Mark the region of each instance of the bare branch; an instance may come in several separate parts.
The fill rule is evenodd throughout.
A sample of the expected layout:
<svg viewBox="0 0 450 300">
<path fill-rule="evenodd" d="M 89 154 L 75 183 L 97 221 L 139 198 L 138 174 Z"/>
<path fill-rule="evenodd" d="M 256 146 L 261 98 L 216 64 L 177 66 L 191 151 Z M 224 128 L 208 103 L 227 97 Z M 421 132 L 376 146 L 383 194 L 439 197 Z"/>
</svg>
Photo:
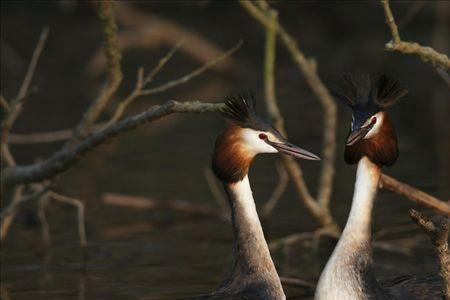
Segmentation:
<svg viewBox="0 0 450 300">
<path fill-rule="evenodd" d="M 142 89 L 153 80 L 154 76 L 158 73 L 173 56 L 180 47 L 182 43 L 181 41 L 171 49 L 158 63 L 152 71 L 150 71 L 148 75 L 144 77 L 142 68 L 139 69 L 137 79 L 136 85 L 133 91 L 123 100 L 119 103 L 113 115 L 110 119 L 105 126 L 105 128 L 111 125 L 119 120 L 122 116 L 127 106 L 131 104 L 135 99 L 142 95 Z"/>
<path fill-rule="evenodd" d="M 450 69 L 450 61 L 447 55 L 440 53 L 436 51 L 431 47 L 423 46 L 417 43 L 413 42 L 406 42 L 401 40 L 400 35 L 391 10 L 389 4 L 389 0 L 380 0 L 384 10 L 386 17 L 386 22 L 390 28 L 393 40 L 389 42 L 385 45 L 386 50 L 391 51 L 395 51 L 407 54 L 413 54 L 417 55 L 424 61 L 430 63 L 437 68 L 441 68 L 445 70 Z"/>
<path fill-rule="evenodd" d="M 46 26 L 42 31 L 37 44 L 35 48 L 23 81 L 17 95 L 9 104 L 9 111 L 5 118 L 1 124 L 1 144 L 2 146 L 7 143 L 9 132 L 15 121 L 21 112 L 22 110 L 23 102 L 27 96 L 30 85 L 37 65 L 40 57 L 44 48 L 48 35 L 49 30 Z"/>
<path fill-rule="evenodd" d="M 151 82 L 153 78 L 174 54 L 177 48 L 175 46 L 167 55 L 162 58 L 154 69 L 144 78 L 142 69 L 139 68 L 136 85 L 132 92 L 123 100 L 118 105 L 112 117 L 106 122 L 102 122 L 92 125 L 92 131 L 95 132 L 106 128 L 117 122 L 122 116 L 127 106 L 138 97 L 142 96 L 142 92 L 145 85 Z M 15 144 L 24 144 L 47 143 L 61 141 L 69 139 L 74 133 L 74 129 L 64 129 L 55 131 L 29 134 L 17 134 L 11 133 L 8 142 Z M 242 42 L 239 43 L 222 55 L 217 57 L 203 66 L 177 80 L 180 84 L 184 83 L 206 71 L 213 65 L 218 63 L 230 55 L 239 48 Z M 177 85 L 170 81 L 169 83 L 156 87 L 154 93 L 162 92 Z M 180 42 L 177 47 L 179 47 L 182 42 Z M 166 86 L 170 84 L 170 88 Z"/>
<path fill-rule="evenodd" d="M 450 216 L 450 205 L 445 202 L 434 197 L 426 193 L 411 186 L 401 182 L 383 173 L 380 180 L 380 187 L 390 190 L 398 194 L 402 195 L 406 197 L 410 200 L 414 202 L 425 206 L 433 209 L 437 212 L 445 216 Z"/>
<path fill-rule="evenodd" d="M 324 126 L 323 137 L 324 141 L 322 159 L 322 167 L 319 182 L 317 201 L 312 197 L 303 178 L 302 171 L 299 166 L 292 157 L 287 157 L 283 156 L 283 162 L 293 182 L 301 200 L 316 219 L 323 226 L 337 227 L 329 211 L 328 205 L 331 195 L 334 173 L 334 162 L 336 146 L 337 110 L 336 105 L 329 92 L 321 80 L 317 73 L 317 66 L 314 59 L 307 58 L 301 51 L 294 40 L 279 23 L 276 19 L 270 19 L 270 6 L 264 1 L 259 3 L 260 9 L 255 6 L 254 2 L 244 0 L 240 0 L 241 5 L 262 25 L 268 30 L 274 29 L 277 33 L 286 49 L 288 50 L 297 66 L 304 76 L 310 87 L 317 97 L 321 104 L 324 111 Z M 272 108 L 275 105 L 271 105 L 269 112 L 279 114 L 275 121 L 282 119 L 281 114 Z M 269 82 L 266 92 L 273 94 L 271 85 L 274 84 Z M 273 101 L 273 96 L 269 94 L 268 101 Z"/>
<path fill-rule="evenodd" d="M 97 146 L 103 143 L 107 140 L 115 137 L 122 133 L 132 130 L 149 122 L 154 121 L 171 114 L 176 113 L 205 113 L 218 112 L 223 108 L 223 104 L 203 103 L 197 101 L 180 103 L 175 101 L 169 101 L 162 105 L 156 105 L 141 113 L 123 120 L 90 136 L 71 149 L 64 148 L 54 153 L 51 157 L 44 161 L 33 165 L 26 165 L 7 168 L 1 172 L 2 185 L 8 185 L 29 182 L 36 182 L 51 178 L 60 173 L 66 170 L 80 159 L 84 155 L 91 151 Z"/>
<path fill-rule="evenodd" d="M 67 145 L 72 146 L 76 143 L 90 134 L 92 125 L 96 121 L 103 111 L 112 97 L 120 86 L 123 76 L 121 68 L 121 54 L 118 47 L 117 36 L 117 27 L 114 15 L 115 1 L 98 1 L 99 9 L 99 17 L 101 21 L 104 46 L 104 53 L 107 59 L 108 78 L 96 99 L 95 99 L 87 110 L 82 119 L 75 130 L 72 138 Z"/>
<path fill-rule="evenodd" d="M 179 42 L 167 55 L 162 58 L 154 69 L 143 79 L 141 69 L 138 73 L 138 78 L 137 83 L 134 89 L 124 100 L 120 102 L 116 110 L 113 115 L 105 126 L 106 127 L 111 125 L 118 121 L 124 112 L 127 106 L 132 103 L 135 99 L 139 97 L 162 92 L 179 85 L 185 83 L 207 71 L 212 67 L 231 55 L 233 53 L 242 45 L 242 41 L 239 41 L 235 46 L 228 51 L 203 65 L 199 68 L 184 76 L 178 79 L 168 82 L 157 87 L 145 90 L 146 85 L 152 81 L 154 77 L 169 60 L 180 46 L 183 42 Z"/>
<path fill-rule="evenodd" d="M 440 263 L 441 275 L 443 282 L 443 288 L 445 299 L 450 299 L 450 257 L 448 245 L 448 239 L 450 227 L 449 220 L 448 218 L 443 218 L 439 226 L 437 226 L 430 220 L 418 211 L 411 209 L 409 213 L 411 218 L 417 225 L 421 227 L 423 231 L 427 234 L 436 249 Z"/>
</svg>

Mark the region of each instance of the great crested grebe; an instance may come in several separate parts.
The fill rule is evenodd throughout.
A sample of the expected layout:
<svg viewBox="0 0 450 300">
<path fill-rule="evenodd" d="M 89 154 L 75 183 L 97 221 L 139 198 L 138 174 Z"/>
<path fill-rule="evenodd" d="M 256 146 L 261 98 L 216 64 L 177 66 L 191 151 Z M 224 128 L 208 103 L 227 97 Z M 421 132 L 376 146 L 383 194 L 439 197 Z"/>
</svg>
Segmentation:
<svg viewBox="0 0 450 300">
<path fill-rule="evenodd" d="M 415 278 L 408 276 L 399 277 L 393 280 L 382 282 L 376 280 L 372 267 L 371 229 L 373 204 L 377 193 L 381 171 L 381 167 L 393 165 L 399 154 L 395 129 L 384 109 L 393 104 L 408 92 L 400 86 L 397 81 L 381 76 L 375 81 L 367 74 L 344 75 L 337 83 L 337 88 L 334 92 L 335 97 L 347 104 L 353 111 L 350 132 L 346 141 L 345 160 L 347 164 L 357 164 L 357 169 L 355 186 L 350 213 L 345 227 L 339 240 L 321 275 L 316 289 L 315 300 L 338 300 L 407 299 L 411 300 L 425 299 L 429 300 L 441 299 L 440 282 L 439 278 Z"/>
<path fill-rule="evenodd" d="M 234 263 L 231 272 L 214 293 L 189 299 L 230 299 L 279 300 L 286 299 L 280 280 L 270 254 L 257 213 L 248 177 L 249 168 L 255 156 L 261 153 L 282 153 L 307 160 L 320 160 L 317 156 L 290 143 L 276 130 L 257 115 L 255 111 L 255 104 L 251 94 L 228 98 L 225 102 L 226 107 L 222 112 L 225 117 L 231 121 L 226 130 L 217 137 L 212 162 L 212 168 L 217 178 L 223 183 L 231 208 L 231 220 L 233 229 L 234 245 Z"/>
</svg>

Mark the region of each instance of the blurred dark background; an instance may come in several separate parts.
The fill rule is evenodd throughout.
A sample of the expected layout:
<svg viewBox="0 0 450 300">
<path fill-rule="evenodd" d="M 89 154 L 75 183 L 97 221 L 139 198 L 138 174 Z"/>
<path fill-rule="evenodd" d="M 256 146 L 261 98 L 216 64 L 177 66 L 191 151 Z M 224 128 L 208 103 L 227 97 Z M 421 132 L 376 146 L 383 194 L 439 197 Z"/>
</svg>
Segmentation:
<svg viewBox="0 0 450 300">
<path fill-rule="evenodd" d="M 107 192 L 166 200 L 180 199 L 194 202 L 216 204 L 203 174 L 209 166 L 215 137 L 224 127 L 224 121 L 216 115 L 173 115 L 126 134 L 91 153 L 62 176 L 56 189 L 63 194 L 80 199 L 86 204 L 86 222 L 89 246 L 87 264 L 84 269 L 77 234 L 75 208 L 54 202 L 46 209 L 52 237 L 52 252 L 43 249 L 39 223 L 35 214 L 36 203 L 31 202 L 20 212 L 1 251 L 1 285 L 12 299 L 169 299 L 213 290 L 227 273 L 231 263 L 231 232 L 229 224 L 208 217 L 163 210 L 140 210 L 106 205 L 100 200 Z M 306 55 L 316 57 L 321 78 L 328 84 L 344 72 L 358 70 L 377 74 L 385 73 L 399 80 L 410 93 L 389 112 L 396 127 L 400 142 L 400 160 L 384 172 L 442 199 L 449 199 L 450 177 L 450 100 L 448 86 L 430 65 L 413 56 L 384 52 L 384 44 L 391 39 L 382 8 L 377 1 L 277 1 L 271 4 L 279 11 L 279 20 L 292 35 Z M 41 30 L 49 25 L 50 34 L 32 84 L 38 88 L 27 100 L 23 112 L 13 128 L 12 133 L 35 133 L 74 127 L 104 81 L 104 74 L 89 70 L 89 62 L 101 46 L 101 32 L 93 3 L 78 1 L 1 1 L 1 94 L 10 100 L 17 92 Z M 127 116 L 168 100 L 218 102 L 230 93 L 250 89 L 256 93 L 259 112 L 264 115 L 262 74 L 264 53 L 264 30 L 238 3 L 225 1 L 148 1 L 129 4 L 150 18 L 160 18 L 202 38 L 219 49 L 229 49 L 241 39 L 245 42 L 223 68 L 217 67 L 185 84 L 158 95 L 140 98 L 127 111 Z M 322 109 L 287 52 L 280 44 L 277 55 L 276 82 L 277 94 L 290 138 L 295 143 L 313 152 L 321 153 Z M 440 52 L 448 53 L 448 2 L 401 1 L 392 3 L 392 9 L 400 24 L 401 38 L 432 46 Z M 408 254 L 375 249 L 376 270 L 380 277 L 405 274 L 435 274 L 438 269 L 437 259 L 425 235 L 415 228 L 407 232 L 388 237 L 394 245 L 406 246 L 411 250 Z M 345 223 L 352 194 L 355 168 L 343 163 L 343 144 L 350 122 L 350 111 L 339 104 L 338 152 L 331 212 L 342 227 Z M 290 185 L 269 222 L 264 225 L 269 242 L 291 233 L 314 230 L 318 225 L 300 204 L 293 189 Z M 318 254 L 300 245 L 272 253 L 280 273 L 315 281 L 332 248 L 325 240 Z M 173 45 L 167 42 L 150 41 L 146 46 L 132 47 L 123 52 L 124 81 L 114 101 L 122 99 L 134 86 L 137 68 L 143 66 L 149 71 Z M 410 201 L 386 191 L 381 191 L 376 205 L 374 231 L 409 224 L 408 209 L 414 207 Z M 277 181 L 276 155 L 257 158 L 250 175 L 258 208 L 268 199 Z M 157 77 L 152 86 L 180 77 L 203 63 L 197 56 L 180 50 Z M 62 146 L 62 142 L 10 146 L 19 164 L 27 164 L 47 157 Z M 307 181 L 314 194 L 320 167 L 312 161 L 301 164 Z M 301 298 L 304 290 L 286 286 L 287 296 Z M 118 21 L 120 33 L 134 30 Z M 2 208 L 9 200 L 2 195 Z M 105 113 L 105 120 L 113 111 L 113 107 Z M 410 11 L 420 5 L 416 13 Z"/>
</svg>

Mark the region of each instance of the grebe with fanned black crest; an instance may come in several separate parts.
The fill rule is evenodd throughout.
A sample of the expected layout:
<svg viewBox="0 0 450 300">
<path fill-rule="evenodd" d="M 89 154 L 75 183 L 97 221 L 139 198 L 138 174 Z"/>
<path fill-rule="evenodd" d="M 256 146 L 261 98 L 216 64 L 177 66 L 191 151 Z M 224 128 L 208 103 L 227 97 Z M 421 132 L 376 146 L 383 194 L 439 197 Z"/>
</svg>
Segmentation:
<svg viewBox="0 0 450 300">
<path fill-rule="evenodd" d="M 335 97 L 347 104 L 353 111 L 350 132 L 347 139 L 345 151 L 345 161 L 349 164 L 357 164 L 357 171 L 351 209 L 346 225 L 338 242 L 321 275 L 316 289 L 315 300 L 383 300 L 389 299 L 428 300 L 442 299 L 440 279 L 436 276 L 431 278 L 404 276 L 391 280 L 377 281 L 373 271 L 371 239 L 372 210 L 377 193 L 381 171 L 381 167 L 393 165 L 397 159 L 399 154 L 395 129 L 385 110 L 408 92 L 396 82 L 383 75 L 374 81 L 369 75 L 359 73 L 352 75 L 345 75 L 337 83 L 337 87 L 333 93 Z"/>
<path fill-rule="evenodd" d="M 286 299 L 281 283 L 269 251 L 258 216 L 249 181 L 248 172 L 255 156 L 261 153 L 282 153 L 299 158 L 311 160 L 320 160 L 317 156 L 290 143 L 276 130 L 257 115 L 255 111 L 255 103 L 251 95 L 242 95 L 228 98 L 225 102 L 225 109 L 221 112 L 231 122 L 224 132 L 217 137 L 212 161 L 212 168 L 217 178 L 223 183 L 231 208 L 231 220 L 233 229 L 234 261 L 231 273 L 214 293 L 188 299 L 237 299 L 260 300 L 282 300 Z"/>
</svg>

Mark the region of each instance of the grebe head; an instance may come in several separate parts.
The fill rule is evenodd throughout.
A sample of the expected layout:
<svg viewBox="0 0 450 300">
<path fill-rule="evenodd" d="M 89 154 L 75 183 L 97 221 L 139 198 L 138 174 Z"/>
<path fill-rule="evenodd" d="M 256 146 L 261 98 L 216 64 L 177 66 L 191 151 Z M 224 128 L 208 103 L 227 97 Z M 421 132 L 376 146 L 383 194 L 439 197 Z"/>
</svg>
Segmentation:
<svg viewBox="0 0 450 300">
<path fill-rule="evenodd" d="M 349 106 L 353 111 L 349 134 L 346 142 L 345 157 L 345 161 L 350 164 L 357 163 L 364 155 L 380 166 L 390 166 L 395 163 L 398 157 L 398 151 L 397 138 L 394 127 L 385 110 L 388 107 L 392 105 L 407 93 L 407 90 L 401 87 L 398 82 L 383 75 L 374 80 L 369 74 L 356 73 L 354 74 L 346 74 L 336 82 L 336 87 L 333 91 L 334 96 Z"/>
<path fill-rule="evenodd" d="M 249 167 L 255 156 L 261 153 L 284 153 L 299 158 L 310 160 L 321 160 L 318 156 L 290 143 L 274 128 L 258 116 L 255 111 L 255 103 L 253 97 L 249 94 L 245 95 L 231 96 L 225 101 L 225 107 L 221 112 L 227 119 L 231 121 L 226 130 L 217 137 L 213 156 L 212 167 L 215 174 L 219 179 L 225 182 L 232 183 L 242 180 L 248 173 Z"/>
</svg>

